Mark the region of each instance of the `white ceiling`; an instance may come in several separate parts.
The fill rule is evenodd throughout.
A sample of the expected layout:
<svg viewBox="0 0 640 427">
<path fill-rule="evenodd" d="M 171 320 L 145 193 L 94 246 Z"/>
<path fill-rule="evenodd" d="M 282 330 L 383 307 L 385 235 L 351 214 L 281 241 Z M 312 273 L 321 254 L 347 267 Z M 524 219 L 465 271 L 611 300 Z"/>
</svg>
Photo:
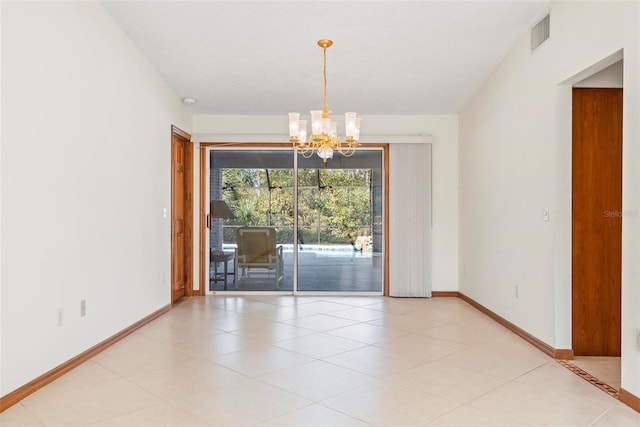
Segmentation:
<svg viewBox="0 0 640 427">
<path fill-rule="evenodd" d="M 103 5 L 180 97 L 192 97 L 199 101 L 190 109 L 195 113 L 224 114 L 285 114 L 290 111 L 306 112 L 322 107 L 322 49 L 315 44 L 318 39 L 331 38 L 335 44 L 327 50 L 328 107 L 336 113 L 355 111 L 361 114 L 447 114 L 459 112 L 512 46 L 542 16 L 549 4 L 548 0 L 460 1 L 234 1 L 102 1 Z"/>
</svg>

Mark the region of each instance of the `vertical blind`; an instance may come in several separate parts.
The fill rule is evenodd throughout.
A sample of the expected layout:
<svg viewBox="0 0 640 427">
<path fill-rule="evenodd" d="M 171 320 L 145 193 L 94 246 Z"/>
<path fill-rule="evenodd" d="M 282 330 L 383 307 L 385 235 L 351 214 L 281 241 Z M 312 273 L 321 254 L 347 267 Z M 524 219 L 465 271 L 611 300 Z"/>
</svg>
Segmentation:
<svg viewBox="0 0 640 427">
<path fill-rule="evenodd" d="M 399 143 L 390 145 L 389 160 L 389 287 L 389 296 L 402 297 L 431 297 L 431 144 L 411 144 Z"/>
</svg>

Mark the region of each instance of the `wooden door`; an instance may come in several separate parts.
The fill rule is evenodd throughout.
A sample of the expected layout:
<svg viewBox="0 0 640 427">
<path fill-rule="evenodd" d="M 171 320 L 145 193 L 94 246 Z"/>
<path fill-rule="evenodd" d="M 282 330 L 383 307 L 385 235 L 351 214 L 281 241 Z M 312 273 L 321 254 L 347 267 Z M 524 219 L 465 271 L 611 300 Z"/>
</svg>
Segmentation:
<svg viewBox="0 0 640 427">
<path fill-rule="evenodd" d="M 191 236 L 192 224 L 191 217 L 192 187 L 191 183 L 192 179 L 191 157 L 192 151 L 190 140 L 190 136 L 177 128 L 173 127 L 171 136 L 172 146 L 171 154 L 172 188 L 171 226 L 172 246 L 171 273 L 171 299 L 173 303 L 184 297 L 192 294 L 191 267 Z"/>
<path fill-rule="evenodd" d="M 622 217 L 622 89 L 573 88 L 572 145 L 572 309 L 572 337 L 574 354 L 593 356 L 621 356 L 621 257 Z"/>
</svg>

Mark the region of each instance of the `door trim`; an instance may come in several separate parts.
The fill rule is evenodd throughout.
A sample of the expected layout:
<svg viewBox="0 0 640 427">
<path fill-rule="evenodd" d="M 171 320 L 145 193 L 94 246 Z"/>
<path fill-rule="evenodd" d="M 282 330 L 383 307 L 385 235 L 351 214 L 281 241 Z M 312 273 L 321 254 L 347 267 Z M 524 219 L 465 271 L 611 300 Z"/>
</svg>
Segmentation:
<svg viewBox="0 0 640 427">
<path fill-rule="evenodd" d="M 255 142 L 200 142 L 200 192 L 199 196 L 200 204 L 200 210 L 199 217 L 200 221 L 199 240 L 199 269 L 200 285 L 198 290 L 194 292 L 194 295 L 204 296 L 206 294 L 205 287 L 208 286 L 208 268 L 206 256 L 206 236 L 207 232 L 206 223 L 206 186 L 207 158 L 206 154 L 208 148 L 215 147 L 262 148 L 291 148 L 291 143 Z M 384 221 L 383 226 L 384 238 L 383 243 L 384 247 L 383 264 L 383 296 L 389 296 L 389 238 L 388 234 L 389 230 L 388 211 L 389 213 L 389 173 L 388 169 L 389 163 L 389 143 L 365 143 L 361 144 L 362 148 L 381 148 L 383 159 L 383 215 Z"/>
</svg>

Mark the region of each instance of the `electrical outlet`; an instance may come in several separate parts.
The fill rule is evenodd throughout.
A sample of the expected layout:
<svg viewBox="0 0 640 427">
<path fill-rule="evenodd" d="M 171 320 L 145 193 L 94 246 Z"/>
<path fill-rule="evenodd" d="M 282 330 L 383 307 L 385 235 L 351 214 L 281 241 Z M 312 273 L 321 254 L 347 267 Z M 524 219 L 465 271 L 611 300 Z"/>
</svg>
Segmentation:
<svg viewBox="0 0 640 427">
<path fill-rule="evenodd" d="M 81 300 L 80 303 L 80 316 L 82 317 L 86 315 L 86 300 Z"/>
<path fill-rule="evenodd" d="M 58 308 L 57 313 L 57 326 L 62 326 L 63 324 L 63 310 L 62 308 Z"/>
</svg>

